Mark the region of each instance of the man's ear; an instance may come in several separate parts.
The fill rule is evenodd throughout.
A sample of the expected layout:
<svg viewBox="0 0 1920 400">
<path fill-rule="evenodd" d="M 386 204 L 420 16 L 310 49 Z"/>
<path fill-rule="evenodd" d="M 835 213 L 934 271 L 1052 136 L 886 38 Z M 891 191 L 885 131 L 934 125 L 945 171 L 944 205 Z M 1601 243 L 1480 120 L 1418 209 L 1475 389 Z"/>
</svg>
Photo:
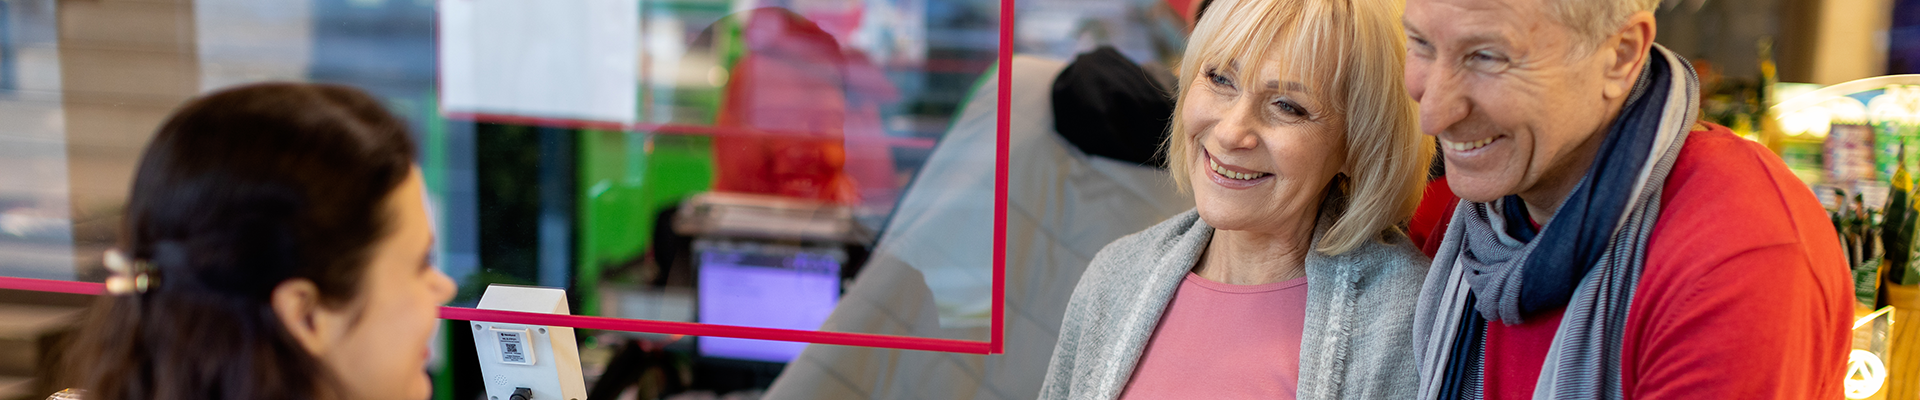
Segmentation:
<svg viewBox="0 0 1920 400">
<path fill-rule="evenodd" d="M 1654 15 L 1647 11 L 1639 11 L 1630 15 L 1625 23 L 1620 29 L 1603 42 L 1602 55 L 1612 60 L 1604 66 L 1605 85 L 1603 95 L 1610 100 L 1618 99 L 1627 95 L 1639 77 L 1639 73 L 1649 59 L 1649 52 L 1656 36 L 1657 30 Z"/>
<path fill-rule="evenodd" d="M 316 355 L 323 354 L 334 346 L 335 341 L 341 336 L 339 330 L 344 327 L 337 316 L 322 307 L 321 296 L 316 285 L 307 279 L 295 278 L 283 282 L 276 286 L 271 295 L 271 305 L 283 328 L 304 348 L 310 353 Z"/>
</svg>

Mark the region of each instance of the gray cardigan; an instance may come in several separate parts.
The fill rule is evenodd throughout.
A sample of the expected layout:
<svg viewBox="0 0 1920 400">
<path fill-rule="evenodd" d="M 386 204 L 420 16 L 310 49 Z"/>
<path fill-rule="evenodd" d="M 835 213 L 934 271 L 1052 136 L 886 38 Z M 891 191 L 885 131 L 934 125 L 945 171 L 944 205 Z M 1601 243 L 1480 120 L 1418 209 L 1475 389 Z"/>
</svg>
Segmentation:
<svg viewBox="0 0 1920 400">
<path fill-rule="evenodd" d="M 1309 292 L 1300 355 L 1297 399 L 1413 399 L 1419 386 L 1410 339 L 1414 308 L 1429 262 L 1398 232 L 1381 241 L 1371 241 L 1346 253 L 1329 256 L 1313 250 L 1305 260 Z M 1141 232 L 1121 238 L 1103 248 L 1093 259 L 1071 297 L 1040 396 L 1044 399 L 1115 399 L 1122 393 L 1164 310 L 1188 272 L 1196 265 L 1214 230 L 1190 210 Z M 1313 241 L 1317 245 L 1332 220 L 1323 216 L 1314 230 Z"/>
</svg>

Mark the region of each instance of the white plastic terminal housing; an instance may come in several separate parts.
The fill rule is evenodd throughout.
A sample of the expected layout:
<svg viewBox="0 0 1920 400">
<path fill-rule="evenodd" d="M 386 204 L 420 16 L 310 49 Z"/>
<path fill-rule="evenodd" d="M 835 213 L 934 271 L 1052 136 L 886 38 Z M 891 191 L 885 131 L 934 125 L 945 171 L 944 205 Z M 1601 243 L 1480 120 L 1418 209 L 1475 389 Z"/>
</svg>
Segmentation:
<svg viewBox="0 0 1920 400">
<path fill-rule="evenodd" d="M 587 398 L 580 365 L 577 346 L 572 328 L 473 321 L 470 325 L 489 400 L 507 400 L 517 388 L 530 388 L 534 400 L 581 400 Z M 565 291 L 558 289 L 494 284 L 487 288 L 478 305 L 478 309 L 556 314 L 569 314 Z"/>
</svg>

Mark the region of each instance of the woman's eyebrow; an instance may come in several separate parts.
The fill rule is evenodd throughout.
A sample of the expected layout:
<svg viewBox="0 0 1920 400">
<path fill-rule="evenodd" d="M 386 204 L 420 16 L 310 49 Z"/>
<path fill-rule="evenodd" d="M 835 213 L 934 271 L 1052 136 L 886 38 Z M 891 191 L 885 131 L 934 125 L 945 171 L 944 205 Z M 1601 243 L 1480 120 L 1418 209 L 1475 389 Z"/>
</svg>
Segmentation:
<svg viewBox="0 0 1920 400">
<path fill-rule="evenodd" d="M 1287 91 L 1300 92 L 1308 92 L 1306 85 L 1296 81 L 1286 81 L 1285 86 Z M 1265 86 L 1267 90 L 1277 90 L 1281 88 L 1279 80 L 1269 80 Z"/>
</svg>

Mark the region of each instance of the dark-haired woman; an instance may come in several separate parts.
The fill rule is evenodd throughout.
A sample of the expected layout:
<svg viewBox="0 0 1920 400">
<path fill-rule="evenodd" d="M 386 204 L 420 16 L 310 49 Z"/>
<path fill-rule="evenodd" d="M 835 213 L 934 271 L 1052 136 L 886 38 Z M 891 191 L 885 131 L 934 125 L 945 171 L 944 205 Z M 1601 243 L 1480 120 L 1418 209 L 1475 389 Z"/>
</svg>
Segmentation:
<svg viewBox="0 0 1920 400">
<path fill-rule="evenodd" d="M 425 369 L 439 305 L 450 299 L 455 287 L 430 259 L 433 236 L 426 212 L 421 174 L 414 165 L 415 150 L 404 124 L 366 94 L 346 87 L 296 84 L 263 84 L 227 90 L 196 99 L 177 111 L 159 130 L 140 160 L 118 244 L 107 256 L 109 294 L 97 303 L 73 346 L 66 377 L 89 400 L 158 399 L 423 399 L 432 391 Z"/>
</svg>

